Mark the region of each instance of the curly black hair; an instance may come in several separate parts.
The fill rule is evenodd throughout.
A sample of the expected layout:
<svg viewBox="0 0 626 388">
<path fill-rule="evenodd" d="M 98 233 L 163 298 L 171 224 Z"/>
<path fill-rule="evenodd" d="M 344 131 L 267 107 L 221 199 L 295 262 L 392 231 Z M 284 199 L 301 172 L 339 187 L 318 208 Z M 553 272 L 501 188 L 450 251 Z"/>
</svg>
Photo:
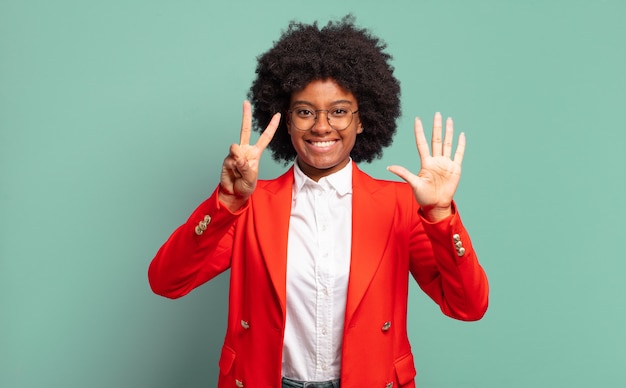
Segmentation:
<svg viewBox="0 0 626 388">
<path fill-rule="evenodd" d="M 365 29 L 357 28 L 353 15 L 347 15 L 339 21 L 331 21 L 320 30 L 316 22 L 310 25 L 292 21 L 272 48 L 257 58 L 256 77 L 247 95 L 253 107 L 254 130 L 262 132 L 274 113 L 281 112 L 284 118 L 289 106 L 292 93 L 302 89 L 312 81 L 320 79 L 332 79 L 355 96 L 359 105 L 359 114 L 364 131 L 359 135 L 350 155 L 355 162 L 368 162 L 381 157 L 383 148 L 391 145 L 396 129 L 396 120 L 400 115 L 400 84 L 393 74 L 394 69 L 389 62 L 392 58 L 385 50 L 387 45 Z M 296 154 L 286 127 L 285 120 L 281 120 L 280 126 L 269 145 L 274 160 L 287 164 L 295 158 Z"/>
</svg>

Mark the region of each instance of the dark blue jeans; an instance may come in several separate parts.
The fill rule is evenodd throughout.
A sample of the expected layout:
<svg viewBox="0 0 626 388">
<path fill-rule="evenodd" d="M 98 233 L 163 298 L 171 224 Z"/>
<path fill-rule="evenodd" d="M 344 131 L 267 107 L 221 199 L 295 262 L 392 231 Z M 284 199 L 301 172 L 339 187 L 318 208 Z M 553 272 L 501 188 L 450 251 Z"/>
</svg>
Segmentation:
<svg viewBox="0 0 626 388">
<path fill-rule="evenodd" d="M 319 382 L 307 382 L 299 381 L 288 379 L 283 377 L 282 382 L 282 388 L 340 388 L 340 380 L 335 380 Z"/>
</svg>

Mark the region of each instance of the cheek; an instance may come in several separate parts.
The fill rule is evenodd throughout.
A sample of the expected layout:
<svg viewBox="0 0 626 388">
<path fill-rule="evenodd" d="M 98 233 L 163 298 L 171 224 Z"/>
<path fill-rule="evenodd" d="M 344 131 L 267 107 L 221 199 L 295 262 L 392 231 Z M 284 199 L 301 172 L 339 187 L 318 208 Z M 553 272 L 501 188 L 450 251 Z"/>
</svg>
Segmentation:
<svg viewBox="0 0 626 388">
<path fill-rule="evenodd" d="M 356 132 L 353 136 L 344 138 L 343 140 L 345 147 L 349 148 L 349 152 L 351 152 L 352 148 L 354 148 L 355 145 L 358 139 Z"/>
</svg>

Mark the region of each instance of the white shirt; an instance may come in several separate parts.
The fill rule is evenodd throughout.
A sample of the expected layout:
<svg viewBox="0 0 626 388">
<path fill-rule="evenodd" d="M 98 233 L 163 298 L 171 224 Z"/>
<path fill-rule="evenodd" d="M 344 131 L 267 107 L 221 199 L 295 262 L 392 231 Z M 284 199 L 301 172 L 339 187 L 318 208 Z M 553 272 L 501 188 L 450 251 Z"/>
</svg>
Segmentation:
<svg viewBox="0 0 626 388">
<path fill-rule="evenodd" d="M 286 324 L 284 337 L 282 369 L 284 377 L 304 381 L 324 381 L 339 378 L 341 371 L 341 353 L 347 290 L 350 266 L 352 213 L 352 160 L 342 170 L 322 178 L 317 183 L 306 176 L 295 162 L 293 194 L 288 240 L 286 292 Z"/>
</svg>

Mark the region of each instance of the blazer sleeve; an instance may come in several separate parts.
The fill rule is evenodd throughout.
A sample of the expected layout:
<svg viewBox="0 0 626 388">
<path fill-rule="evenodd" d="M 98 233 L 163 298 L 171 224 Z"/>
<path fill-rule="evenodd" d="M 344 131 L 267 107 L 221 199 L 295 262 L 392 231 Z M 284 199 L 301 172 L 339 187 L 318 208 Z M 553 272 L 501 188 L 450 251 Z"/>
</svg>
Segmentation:
<svg viewBox="0 0 626 388">
<path fill-rule="evenodd" d="M 212 195 L 197 207 L 185 223 L 178 227 L 161 247 L 149 265 L 148 274 L 149 284 L 154 293 L 169 298 L 178 298 L 187 294 L 192 290 L 223 272 L 230 267 L 234 232 L 236 222 L 241 214 L 248 210 L 249 200 L 244 207 L 235 213 L 230 212 L 226 207 L 221 205 L 218 199 L 218 187 Z"/>
<path fill-rule="evenodd" d="M 422 216 L 421 210 L 417 210 L 411 240 L 411 273 L 423 291 L 431 297 L 440 307 L 443 313 L 453 318 L 466 321 L 480 320 L 484 315 L 488 306 L 489 287 L 487 277 L 479 262 L 468 233 L 462 223 L 455 204 L 453 202 L 453 214 L 447 218 L 435 223 L 431 223 Z"/>
</svg>

